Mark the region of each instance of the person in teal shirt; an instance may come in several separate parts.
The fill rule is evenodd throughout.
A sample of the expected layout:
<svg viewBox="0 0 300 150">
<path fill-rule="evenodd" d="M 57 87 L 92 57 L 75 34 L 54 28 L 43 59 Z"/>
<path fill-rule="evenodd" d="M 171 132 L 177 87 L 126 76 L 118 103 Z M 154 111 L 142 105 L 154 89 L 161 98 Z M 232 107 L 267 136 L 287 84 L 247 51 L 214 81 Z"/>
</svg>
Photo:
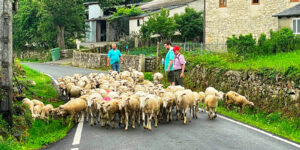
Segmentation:
<svg viewBox="0 0 300 150">
<path fill-rule="evenodd" d="M 111 68 L 113 71 L 117 71 L 119 74 L 120 70 L 120 65 L 119 63 L 121 58 L 123 65 L 124 63 L 124 58 L 122 56 L 121 52 L 117 49 L 116 44 L 112 44 L 112 49 L 108 52 L 107 65 L 108 67 L 111 66 Z"/>
<path fill-rule="evenodd" d="M 175 55 L 173 51 L 173 49 L 172 45 L 170 41 L 165 41 L 164 43 L 164 47 L 168 50 L 169 50 L 166 56 L 165 60 L 165 64 L 164 69 L 166 73 L 167 71 L 167 77 L 169 83 L 170 81 L 170 85 L 175 85 L 175 78 L 173 68 L 173 63 Z"/>
</svg>

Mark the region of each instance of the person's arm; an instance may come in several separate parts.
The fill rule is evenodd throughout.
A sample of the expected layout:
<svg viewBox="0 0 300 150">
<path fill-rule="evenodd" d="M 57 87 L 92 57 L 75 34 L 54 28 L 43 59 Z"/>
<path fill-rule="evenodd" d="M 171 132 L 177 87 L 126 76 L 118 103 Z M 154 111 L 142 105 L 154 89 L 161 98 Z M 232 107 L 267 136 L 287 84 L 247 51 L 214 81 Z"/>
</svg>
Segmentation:
<svg viewBox="0 0 300 150">
<path fill-rule="evenodd" d="M 125 63 L 125 61 L 123 57 L 121 56 L 120 58 L 123 64 Z"/>
<path fill-rule="evenodd" d="M 107 65 L 109 68 L 110 62 L 110 58 L 108 56 L 107 61 Z"/>
<path fill-rule="evenodd" d="M 184 76 L 185 64 L 182 65 L 182 70 L 180 76 L 180 78 L 183 78 Z"/>
<path fill-rule="evenodd" d="M 167 71 L 170 72 L 170 67 L 172 66 L 173 62 L 173 60 L 170 60 L 169 63 Z"/>
</svg>

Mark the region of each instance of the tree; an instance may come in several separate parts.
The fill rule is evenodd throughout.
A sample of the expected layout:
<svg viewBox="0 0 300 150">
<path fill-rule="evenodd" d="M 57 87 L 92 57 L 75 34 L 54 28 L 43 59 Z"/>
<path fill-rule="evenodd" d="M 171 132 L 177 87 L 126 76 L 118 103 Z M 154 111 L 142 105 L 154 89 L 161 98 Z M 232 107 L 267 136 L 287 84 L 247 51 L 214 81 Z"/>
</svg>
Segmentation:
<svg viewBox="0 0 300 150">
<path fill-rule="evenodd" d="M 203 36 L 203 21 L 204 21 L 202 12 L 196 12 L 194 9 L 186 7 L 188 8 L 185 9 L 185 13 L 180 15 L 179 14 L 175 14 L 174 18 L 177 25 L 178 25 L 177 28 L 181 34 L 185 41 L 188 40 L 194 40 L 198 35 L 201 39 Z"/>
<path fill-rule="evenodd" d="M 41 11 L 43 15 L 43 22 L 40 26 L 40 31 L 42 31 L 46 32 L 43 36 L 48 36 L 46 33 L 50 30 L 50 34 L 57 33 L 56 36 L 56 40 L 58 45 L 61 49 L 65 49 L 65 37 L 66 33 L 70 37 L 76 38 L 75 37 L 76 35 L 80 35 L 84 34 L 85 28 L 85 8 L 83 4 L 84 0 L 43 0 L 43 11 Z M 46 39 L 48 38 L 43 37 Z"/>
<path fill-rule="evenodd" d="M 15 50 L 24 48 L 25 44 L 39 43 L 39 35 L 37 31 L 41 20 L 41 16 L 39 14 L 39 9 L 41 5 L 40 1 L 36 0 L 21 0 L 19 3 L 20 7 L 17 14 L 15 16 L 14 14 L 13 23 L 13 39 L 14 43 L 13 45 Z"/>
<path fill-rule="evenodd" d="M 173 17 L 169 17 L 169 10 L 162 8 L 160 13 L 156 13 L 149 16 L 149 20 L 145 22 L 144 23 L 141 28 L 140 32 L 141 32 L 143 37 L 146 38 L 150 38 L 151 35 L 159 34 L 160 36 L 160 40 L 164 40 L 169 38 L 174 35 L 174 34 L 176 30 L 176 24 Z"/>
</svg>

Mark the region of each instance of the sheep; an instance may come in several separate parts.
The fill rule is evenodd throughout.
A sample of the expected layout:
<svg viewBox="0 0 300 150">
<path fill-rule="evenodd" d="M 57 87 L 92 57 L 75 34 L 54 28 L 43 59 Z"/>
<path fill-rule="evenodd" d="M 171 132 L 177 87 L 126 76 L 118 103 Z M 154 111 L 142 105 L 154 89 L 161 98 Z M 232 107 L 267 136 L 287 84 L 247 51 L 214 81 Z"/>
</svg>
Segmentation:
<svg viewBox="0 0 300 150">
<path fill-rule="evenodd" d="M 34 114 L 33 110 L 34 106 L 34 104 L 30 99 L 26 98 L 25 97 L 22 101 L 23 104 L 28 106 L 29 109 L 32 115 Z"/>
<path fill-rule="evenodd" d="M 186 124 L 187 120 L 187 113 L 188 109 L 190 109 L 189 122 L 193 121 L 192 120 L 191 118 L 192 114 L 192 111 L 194 111 L 195 99 L 196 99 L 195 94 L 192 93 L 194 92 L 186 92 L 181 95 L 181 100 L 179 100 L 178 105 L 180 109 L 181 107 L 182 114 L 184 118 L 184 122 L 182 123 Z"/>
<path fill-rule="evenodd" d="M 38 100 L 34 99 L 32 101 L 36 107 L 37 104 L 38 106 L 39 104 L 42 108 L 44 105 L 44 103 Z"/>
<path fill-rule="evenodd" d="M 163 74 L 162 74 L 158 72 L 153 75 L 153 80 L 156 85 L 160 83 L 162 82 L 160 81 L 162 81 L 164 77 L 163 78 Z"/>
<path fill-rule="evenodd" d="M 133 79 L 135 83 L 143 82 L 144 80 L 144 73 L 142 72 L 137 71 L 133 71 L 131 76 Z"/>
<path fill-rule="evenodd" d="M 234 105 L 240 107 L 240 112 L 243 113 L 244 113 L 244 109 L 246 105 L 248 105 L 252 108 L 254 107 L 254 103 L 250 101 L 247 100 L 246 97 L 243 96 L 233 91 L 228 91 L 230 92 L 226 93 L 225 98 L 225 106 L 227 109 L 227 110 L 229 109 L 229 105 Z"/>
<path fill-rule="evenodd" d="M 66 87 L 65 82 L 59 82 L 59 88 L 60 94 L 61 96 L 66 95 L 63 93 L 66 93 Z"/>
<path fill-rule="evenodd" d="M 212 87 L 208 87 L 205 91 L 205 96 L 212 95 L 216 95 L 218 100 L 223 100 L 224 93 L 220 91 L 219 91 Z"/>
<path fill-rule="evenodd" d="M 80 120 L 82 111 L 84 111 L 86 120 L 87 120 L 88 109 L 86 101 L 80 98 L 75 98 L 77 99 L 72 99 L 67 103 L 63 105 L 59 106 L 59 110 L 58 114 L 63 117 L 69 115 L 70 115 L 69 126 L 70 127 L 72 121 L 75 115 L 75 118 L 79 113 L 79 118 L 78 123 Z"/>
<path fill-rule="evenodd" d="M 81 96 L 81 93 L 83 90 L 84 89 L 78 86 L 72 86 L 69 93 L 68 92 L 69 96 L 68 94 L 69 101 L 71 97 L 73 97 L 77 98 Z"/>
<path fill-rule="evenodd" d="M 206 93 L 202 92 L 197 93 L 199 94 L 199 100 L 200 100 L 198 104 L 196 104 L 197 110 L 196 108 L 197 112 L 199 108 L 199 104 L 203 105 L 202 106 L 202 107 L 201 111 L 204 112 L 204 108 L 205 98 L 205 94 Z"/>
<path fill-rule="evenodd" d="M 152 118 L 153 117 L 155 122 L 154 125 L 154 127 L 157 127 L 158 122 L 158 118 L 157 117 L 159 113 L 160 109 L 160 105 L 158 100 L 156 99 L 155 95 L 148 95 L 148 96 L 140 98 L 140 107 L 142 110 L 142 115 L 143 125 L 145 129 L 152 130 L 151 124 Z M 147 116 L 147 127 L 145 124 L 145 116 Z"/>
<path fill-rule="evenodd" d="M 167 115 L 167 122 L 173 121 L 172 120 L 172 111 L 173 107 L 175 104 L 176 96 L 171 92 L 166 92 L 164 93 L 163 93 L 162 97 L 163 103 L 163 107 L 166 111 Z"/>
<path fill-rule="evenodd" d="M 40 117 L 41 112 L 43 107 L 42 105 L 35 105 L 33 109 L 34 115 L 33 113 L 33 118 L 34 120 L 39 117 Z"/>
<path fill-rule="evenodd" d="M 208 111 L 208 115 L 210 120 L 215 119 L 217 116 L 216 111 L 218 104 L 218 99 L 216 94 L 214 95 L 207 95 L 205 98 L 206 111 Z"/>
<path fill-rule="evenodd" d="M 107 103 L 105 103 L 103 107 L 106 117 L 107 121 L 106 119 L 106 124 L 109 125 L 111 123 L 112 128 L 115 128 L 115 119 L 117 112 L 118 114 L 119 108 L 119 104 L 118 106 L 119 100 L 120 99 L 113 99 Z"/>
<path fill-rule="evenodd" d="M 135 119 L 137 114 L 138 116 L 138 121 L 140 120 L 139 113 L 139 109 L 140 105 L 139 96 L 135 95 L 128 96 L 122 95 L 122 101 L 119 102 L 119 110 L 122 111 L 120 110 L 124 109 L 125 117 L 125 130 L 129 130 L 128 129 L 129 116 L 131 116 L 132 126 L 132 128 L 135 128 Z"/>
<path fill-rule="evenodd" d="M 44 120 L 45 119 L 46 119 L 48 124 L 49 124 L 49 117 L 51 113 L 52 109 L 53 111 L 53 106 L 50 104 L 48 104 L 42 108 L 42 110 L 40 118 Z"/>
</svg>

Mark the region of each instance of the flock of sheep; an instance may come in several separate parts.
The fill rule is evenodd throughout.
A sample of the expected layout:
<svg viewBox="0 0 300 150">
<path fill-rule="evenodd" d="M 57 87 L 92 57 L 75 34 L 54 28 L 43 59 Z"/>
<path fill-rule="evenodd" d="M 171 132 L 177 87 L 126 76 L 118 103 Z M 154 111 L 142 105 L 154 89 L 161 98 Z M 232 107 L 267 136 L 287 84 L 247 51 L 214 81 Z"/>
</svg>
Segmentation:
<svg viewBox="0 0 300 150">
<path fill-rule="evenodd" d="M 217 117 L 216 110 L 218 105 L 218 101 L 223 100 L 224 93 L 212 87 L 207 88 L 205 92 L 194 92 L 181 86 L 170 86 L 164 89 L 162 84 L 160 84 L 164 76 L 160 73 L 155 73 L 153 77 L 154 83 L 148 80 L 144 80 L 144 73 L 132 69 L 128 69 L 130 70 L 119 73 L 110 70 L 108 74 L 99 73 L 92 73 L 87 76 L 76 74 L 59 78 L 59 86 L 61 94 L 65 95 L 70 99 L 67 103 L 56 108 L 49 104 L 44 106 L 43 103 L 37 100 L 30 100 L 26 98 L 22 102 L 28 106 L 32 113 L 33 118 L 49 119 L 50 116 L 62 119 L 66 122 L 67 117 L 70 117 L 69 126 L 74 118 L 75 122 L 79 122 L 84 111 L 86 122 L 90 117 L 90 125 L 96 125 L 95 118 L 99 124 L 100 122 L 102 127 L 111 125 L 113 129 L 115 126 L 116 114 L 119 118 L 119 125 L 125 125 L 125 130 L 128 130 L 129 121 L 134 129 L 136 121 L 140 125 L 142 120 L 144 129 L 152 130 L 151 123 L 154 118 L 154 127 L 158 127 L 158 122 L 166 118 L 167 123 L 172 121 L 172 114 L 174 107 L 176 110 L 176 120 L 182 119 L 185 125 L 187 122 L 187 114 L 189 111 L 189 120 L 191 123 L 192 117 L 197 119 L 197 114 L 199 110 L 199 106 L 202 105 L 202 112 L 204 112 L 204 104 L 210 120 Z M 230 91 L 225 96 L 225 104 L 228 109 L 233 105 L 239 106 L 242 112 L 246 105 L 253 106 L 255 105 L 236 92 Z"/>
</svg>

